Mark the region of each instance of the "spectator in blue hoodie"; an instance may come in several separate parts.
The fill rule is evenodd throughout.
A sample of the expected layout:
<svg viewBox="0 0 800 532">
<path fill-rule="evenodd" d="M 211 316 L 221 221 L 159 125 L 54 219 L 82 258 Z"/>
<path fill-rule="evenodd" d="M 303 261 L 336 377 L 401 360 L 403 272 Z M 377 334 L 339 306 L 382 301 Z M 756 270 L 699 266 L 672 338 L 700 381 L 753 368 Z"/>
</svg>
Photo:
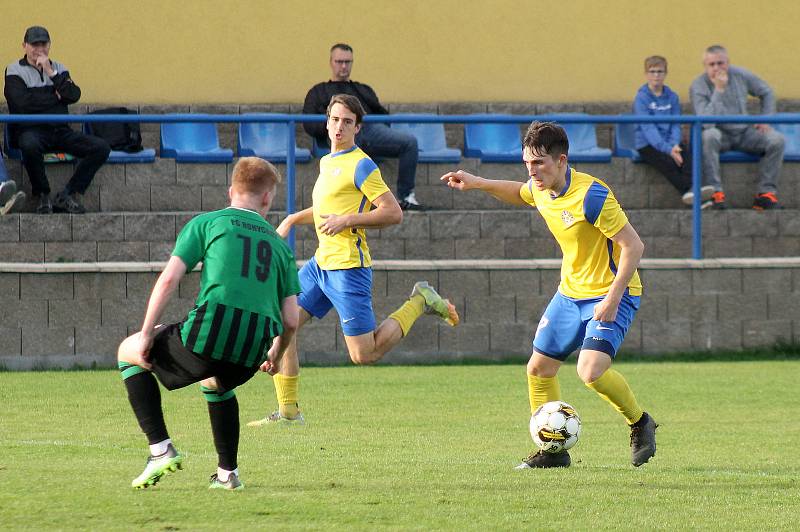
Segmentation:
<svg viewBox="0 0 800 532">
<path fill-rule="evenodd" d="M 681 126 L 677 123 L 644 123 L 636 125 L 635 136 L 635 146 L 643 160 L 658 170 L 681 193 L 683 204 L 692 205 L 694 198 L 692 187 L 692 168 L 690 152 L 682 141 Z M 667 59 L 661 56 L 654 55 L 645 59 L 645 75 L 647 82 L 639 88 L 633 106 L 634 114 L 654 116 L 681 115 L 679 97 L 664 83 L 667 72 Z M 703 186 L 700 190 L 704 208 L 710 205 L 709 199 L 715 190 L 710 186 Z"/>
</svg>

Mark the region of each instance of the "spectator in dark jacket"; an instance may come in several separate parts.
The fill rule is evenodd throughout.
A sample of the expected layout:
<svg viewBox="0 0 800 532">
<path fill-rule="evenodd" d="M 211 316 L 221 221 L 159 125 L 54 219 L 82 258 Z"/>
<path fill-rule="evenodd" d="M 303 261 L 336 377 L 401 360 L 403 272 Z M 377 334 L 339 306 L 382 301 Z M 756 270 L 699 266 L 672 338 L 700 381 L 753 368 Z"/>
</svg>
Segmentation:
<svg viewBox="0 0 800 532">
<path fill-rule="evenodd" d="M 33 195 L 38 201 L 37 212 L 43 214 L 53 213 L 54 208 L 58 211 L 78 214 L 86 212 L 80 199 L 90 184 L 96 172 L 108 158 L 110 148 L 105 140 L 74 131 L 65 123 L 22 123 L 11 126 L 11 144 L 19 147 L 22 152 L 24 165 L 31 181 Z M 68 114 L 68 105 L 76 103 L 80 99 L 81 91 L 71 78 L 67 68 L 62 64 L 49 59 L 50 35 L 44 27 L 32 26 L 25 33 L 23 47 L 26 56 L 6 67 L 4 93 L 11 114 Z M 51 200 L 49 183 L 45 171 L 43 155 L 49 152 L 67 152 L 81 159 L 72 177 L 63 190 Z"/>
<path fill-rule="evenodd" d="M 391 157 L 398 157 L 397 197 L 402 210 L 418 210 L 422 209 L 414 194 L 416 171 L 418 160 L 418 143 L 413 135 L 391 129 L 386 124 L 373 122 L 365 123 L 355 139 L 357 146 L 372 158 Z M 310 89 L 305 98 L 303 113 L 310 114 L 325 114 L 332 97 L 337 94 L 347 94 L 357 97 L 368 114 L 389 114 L 388 110 L 382 106 L 374 90 L 369 85 L 349 80 L 353 62 L 353 49 L 348 44 L 338 43 L 331 48 L 330 53 L 331 80 L 317 84 Z M 319 146 L 330 146 L 325 123 L 304 123 L 305 132 L 315 138 Z"/>
</svg>

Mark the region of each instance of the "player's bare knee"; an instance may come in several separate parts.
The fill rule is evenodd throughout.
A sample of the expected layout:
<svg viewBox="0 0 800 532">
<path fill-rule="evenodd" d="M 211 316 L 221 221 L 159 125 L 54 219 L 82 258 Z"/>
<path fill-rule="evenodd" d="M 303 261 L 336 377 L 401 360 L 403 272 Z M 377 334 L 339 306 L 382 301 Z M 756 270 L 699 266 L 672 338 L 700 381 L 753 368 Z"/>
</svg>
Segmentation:
<svg viewBox="0 0 800 532">
<path fill-rule="evenodd" d="M 578 364 L 576 370 L 579 377 L 585 384 L 589 384 L 595 381 L 600 378 L 607 368 L 589 365 L 582 365 Z"/>
<path fill-rule="evenodd" d="M 381 357 L 375 355 L 377 354 L 373 351 L 368 352 L 360 351 L 350 352 L 350 357 L 353 363 L 357 365 L 369 365 L 374 363 Z"/>
<path fill-rule="evenodd" d="M 117 354 L 117 358 L 119 362 L 135 363 L 131 354 L 131 349 L 132 345 L 135 340 L 135 334 L 124 339 L 120 344 L 118 348 Z"/>
</svg>

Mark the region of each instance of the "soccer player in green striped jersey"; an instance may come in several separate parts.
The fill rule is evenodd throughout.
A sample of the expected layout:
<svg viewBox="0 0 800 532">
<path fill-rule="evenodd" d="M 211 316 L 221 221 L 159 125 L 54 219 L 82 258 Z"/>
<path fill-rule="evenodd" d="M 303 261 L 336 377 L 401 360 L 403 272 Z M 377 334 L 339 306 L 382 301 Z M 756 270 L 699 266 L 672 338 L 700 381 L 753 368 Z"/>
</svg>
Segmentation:
<svg viewBox="0 0 800 532">
<path fill-rule="evenodd" d="M 267 368 L 279 363 L 297 328 L 299 281 L 293 252 L 265 219 L 281 179 L 277 169 L 267 161 L 251 157 L 240 159 L 234 168 L 229 193 L 231 207 L 199 215 L 188 222 L 179 235 L 172 255 L 153 288 L 141 331 L 125 339 L 118 349 L 119 367 L 136 417 L 150 444 L 150 456 L 142 474 L 132 481 L 132 487 L 139 489 L 154 485 L 167 473 L 181 468 L 183 457 L 172 444 L 164 422 L 157 378 L 165 388 L 172 390 L 198 382 L 207 401 L 213 436 L 218 456 L 218 470 L 211 478 L 210 488 L 241 489 L 238 472 L 239 411 L 234 389 L 249 380 L 263 363 Z M 185 273 L 192 270 L 200 261 L 203 265 L 200 286 L 195 306 L 182 322 L 168 325 L 158 324 L 163 312 Z"/>
</svg>

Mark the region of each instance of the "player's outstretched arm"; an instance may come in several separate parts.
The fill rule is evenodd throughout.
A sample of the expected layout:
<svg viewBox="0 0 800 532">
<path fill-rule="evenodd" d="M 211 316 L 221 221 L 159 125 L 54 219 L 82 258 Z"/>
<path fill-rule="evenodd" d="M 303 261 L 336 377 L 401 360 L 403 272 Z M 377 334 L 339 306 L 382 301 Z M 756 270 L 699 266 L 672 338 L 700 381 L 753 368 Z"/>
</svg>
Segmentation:
<svg viewBox="0 0 800 532">
<path fill-rule="evenodd" d="M 289 232 L 294 225 L 301 225 L 313 223 L 313 207 L 309 207 L 301 211 L 288 215 L 279 225 L 275 231 L 283 238 L 287 238 Z"/>
<path fill-rule="evenodd" d="M 382 194 L 372 201 L 374 208 L 368 212 L 341 215 L 333 214 L 322 214 L 323 223 L 318 227 L 324 234 L 332 236 L 350 228 L 381 228 L 401 223 L 403 218 L 403 212 L 393 194 L 389 191 Z"/>
<path fill-rule="evenodd" d="M 520 196 L 520 188 L 524 185 L 516 181 L 494 180 L 486 179 L 461 170 L 453 172 L 449 172 L 443 175 L 440 179 L 451 188 L 461 191 L 472 190 L 481 190 L 490 194 L 503 202 L 513 205 L 527 205 Z"/>
</svg>

